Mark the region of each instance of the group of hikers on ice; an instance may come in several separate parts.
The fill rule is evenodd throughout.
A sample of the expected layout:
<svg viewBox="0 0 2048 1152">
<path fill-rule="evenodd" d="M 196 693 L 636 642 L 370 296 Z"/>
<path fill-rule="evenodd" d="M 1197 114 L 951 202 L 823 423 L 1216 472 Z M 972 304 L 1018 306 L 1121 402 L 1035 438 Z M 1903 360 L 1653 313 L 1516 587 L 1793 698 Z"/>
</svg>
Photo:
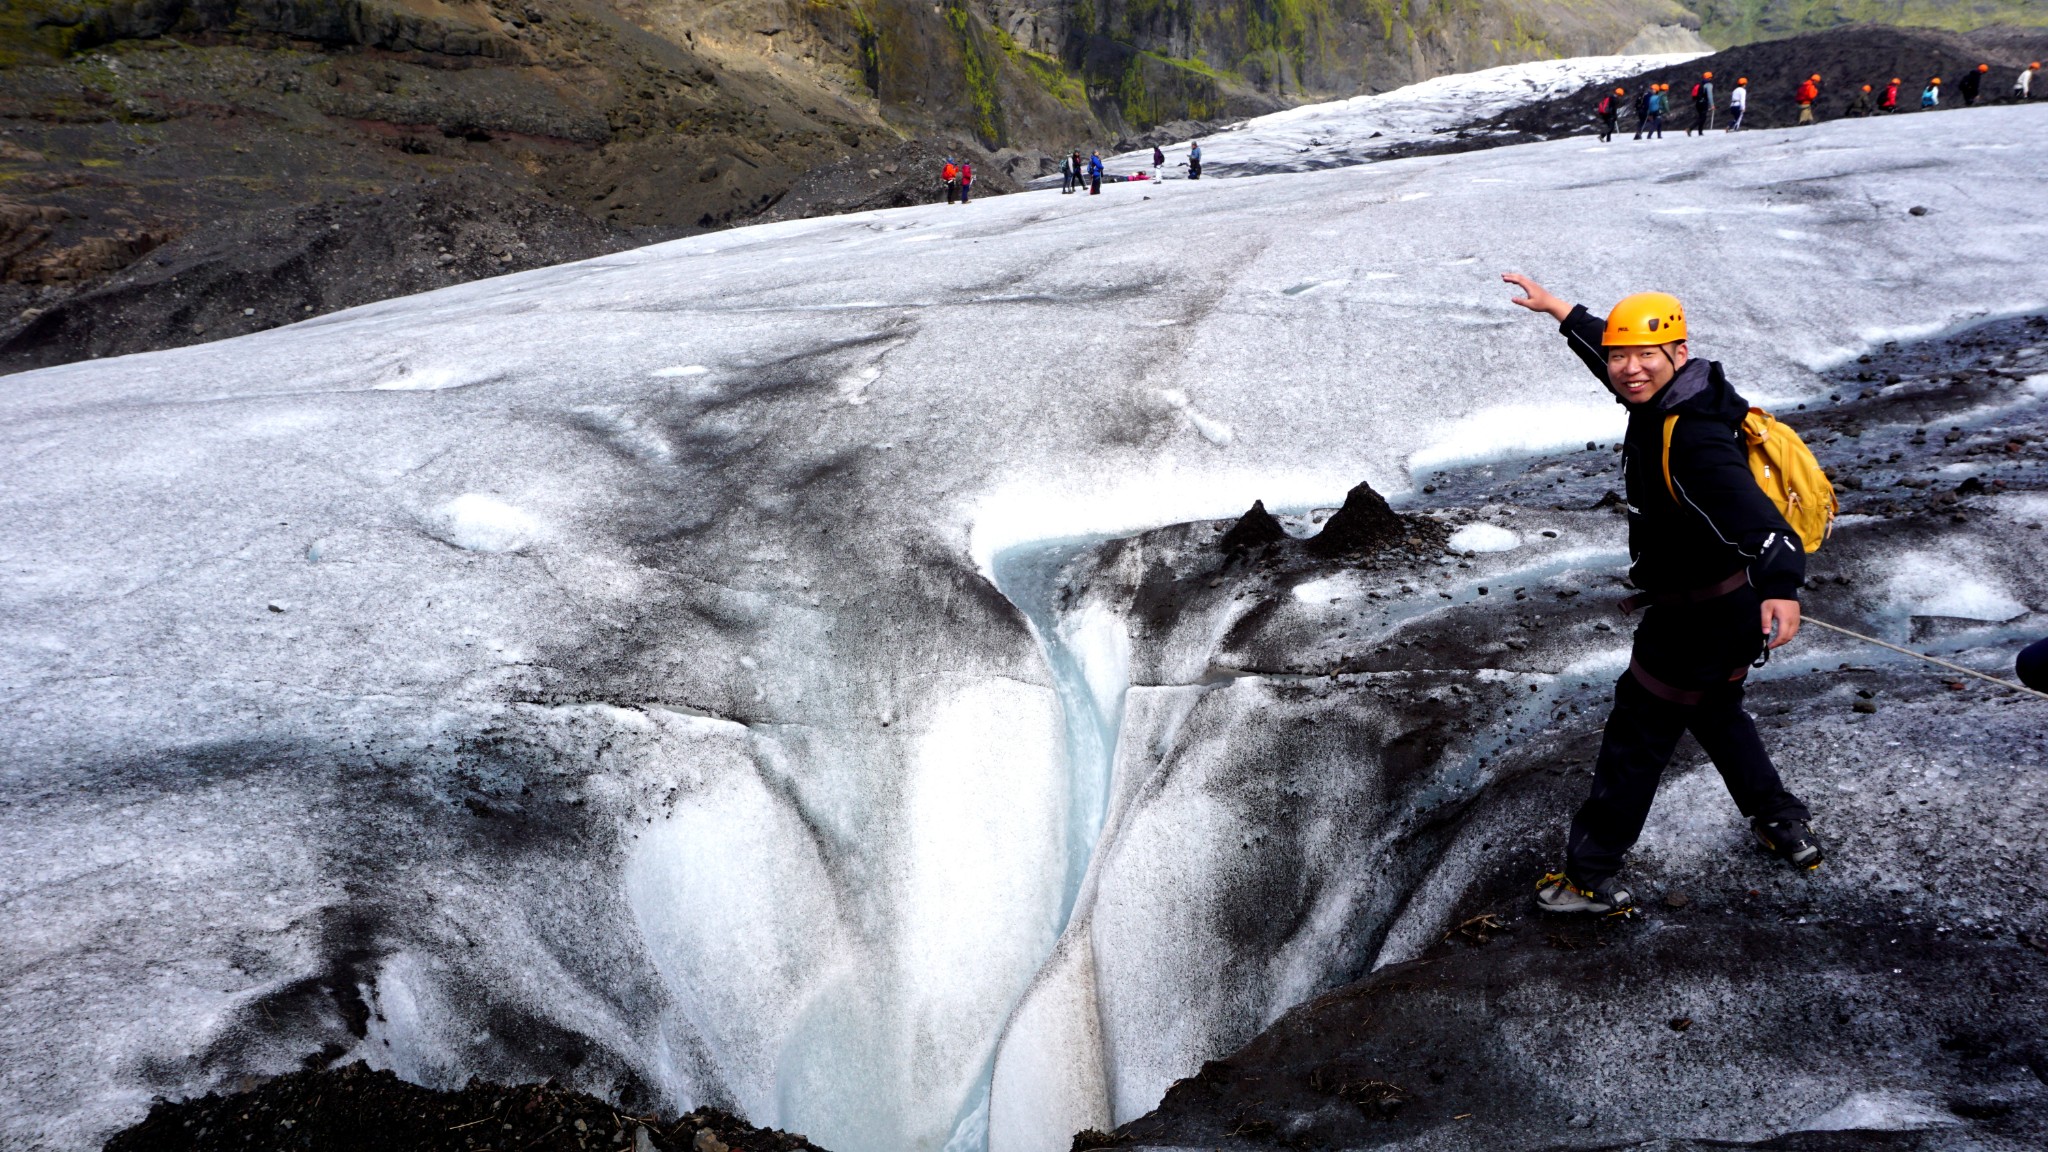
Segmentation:
<svg viewBox="0 0 2048 1152">
<path fill-rule="evenodd" d="M 1104 162 L 1099 152 L 1092 152 L 1084 163 L 1080 152 L 1076 149 L 1061 163 L 1062 193 L 1072 193 L 1085 186 L 1092 196 L 1100 193 L 1106 170 Z M 1131 179 L 1161 180 L 1166 158 L 1163 149 L 1156 144 L 1152 150 L 1150 175 L 1141 173 Z M 1187 161 L 1188 179 L 1200 179 L 1202 167 L 1202 154 L 1199 141 L 1190 141 Z"/>
<path fill-rule="evenodd" d="M 1671 84 L 1651 82 L 1639 92 L 1630 106 L 1626 87 L 1618 86 L 1598 100 L 1593 112 L 1600 122 L 1600 141 L 1609 143 L 1618 130 L 1618 121 L 1623 109 L 1632 107 L 1636 123 L 1634 139 L 1662 138 L 1665 116 L 1672 111 Z M 1845 108 L 1845 115 L 1855 117 L 1898 112 L 1903 80 L 1895 76 L 1886 85 L 1862 84 Z M 1685 134 L 1704 134 L 1714 128 L 1719 110 L 1712 71 L 1706 71 L 1691 85 L 1689 96 L 1694 117 Z M 1797 124 L 1814 124 L 1823 84 L 1823 75 L 1814 72 L 1797 85 L 1791 97 L 1798 110 Z M 1748 77 L 1738 77 L 1728 95 L 1726 132 L 1740 129 L 1749 106 L 1750 93 Z M 1965 106 L 1977 104 L 1992 66 L 1981 64 L 1966 74 L 1959 87 Z M 2009 99 L 2013 102 L 2031 101 L 2034 75 L 2042 66 L 2036 61 L 2017 71 Z M 1942 78 L 1934 75 L 1920 92 L 1919 107 L 1932 110 L 1940 105 Z"/>
<path fill-rule="evenodd" d="M 971 162 L 959 162 L 949 155 L 941 167 L 941 178 L 946 190 L 946 203 L 969 203 L 974 179 L 973 168 Z"/>
</svg>

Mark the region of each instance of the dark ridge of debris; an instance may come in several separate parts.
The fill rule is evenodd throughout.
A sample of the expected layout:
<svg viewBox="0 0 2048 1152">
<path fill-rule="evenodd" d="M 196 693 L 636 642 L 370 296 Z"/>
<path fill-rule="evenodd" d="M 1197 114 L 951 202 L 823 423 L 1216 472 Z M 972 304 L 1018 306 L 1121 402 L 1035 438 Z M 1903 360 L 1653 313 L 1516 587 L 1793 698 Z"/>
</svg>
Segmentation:
<svg viewBox="0 0 2048 1152">
<path fill-rule="evenodd" d="M 1220 547 L 1227 554 L 1237 554 L 1285 539 L 1286 534 L 1279 521 L 1268 512 L 1261 500 L 1256 500 L 1253 505 L 1221 538 Z"/>
<path fill-rule="evenodd" d="M 719 1109 L 703 1108 L 672 1119 L 631 1114 L 595 1097 L 550 1083 L 513 1086 L 490 1084 L 474 1079 L 458 1091 L 439 1091 L 415 1085 L 359 1061 L 340 1068 L 286 1074 L 249 1091 L 176 1102 L 158 1099 L 142 1122 L 113 1136 L 104 1152 L 238 1152 L 252 1148 L 304 1150 L 314 1152 L 649 1152 L 823 1152 L 800 1135 L 755 1127 Z"/>
<path fill-rule="evenodd" d="M 1326 522 L 1321 532 L 1309 541 L 1308 547 L 1313 552 L 1323 555 L 1371 553 L 1400 543 L 1412 534 L 1410 526 L 1369 483 L 1361 482 L 1348 492 L 1342 508 Z"/>
</svg>

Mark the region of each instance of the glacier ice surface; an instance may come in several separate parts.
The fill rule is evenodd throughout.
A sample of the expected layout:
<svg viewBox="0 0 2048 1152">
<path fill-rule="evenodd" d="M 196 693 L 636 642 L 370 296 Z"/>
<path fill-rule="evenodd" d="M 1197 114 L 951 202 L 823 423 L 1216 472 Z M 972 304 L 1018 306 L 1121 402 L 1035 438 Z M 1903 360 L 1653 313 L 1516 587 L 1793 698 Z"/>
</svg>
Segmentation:
<svg viewBox="0 0 2048 1152">
<path fill-rule="evenodd" d="M 1331 901 L 1284 939 L 1247 938 L 1174 918 L 1242 890 L 1229 856 L 1242 810 L 1214 749 L 1244 709 L 1284 707 L 1265 686 L 1211 692 L 1195 638 L 1141 673 L 1128 618 L 1031 615 L 992 584 L 1015 550 L 1271 506 L 1331 507 L 1360 479 L 1398 495 L 1416 468 L 1527 448 L 1612 416 L 1551 329 L 1508 305 L 1497 272 L 1518 267 L 1597 307 L 1655 278 L 1688 300 L 1701 348 L 1755 395 L 1805 396 L 1816 360 L 1884 332 L 2009 310 L 2048 252 L 2048 201 L 1978 190 L 2030 185 L 2048 116 L 2025 107 L 1589 150 L 1579 141 L 1077 197 L 1031 194 L 739 229 L 386 302 L 231 341 L 15 375 L 0 392 L 0 668 L 9 706 L 0 734 L 0 879 L 11 925 L 0 944 L 0 1144 L 83 1149 L 141 1114 L 152 1093 L 194 1094 L 291 1068 L 326 1043 L 427 1083 L 548 1076 L 646 1106 L 721 1103 L 844 1152 L 941 1148 L 982 1130 L 994 1149 L 1058 1147 L 1065 1124 L 1121 1121 L 1343 970 L 1392 911 L 1374 902 L 1367 843 L 1329 823 Z M 1114 770 L 1134 749 L 1210 748 L 1151 788 Z M 1781 189 L 1801 197 L 1798 245 L 1771 236 Z M 1334 787 L 1371 792 L 1371 764 Z"/>
</svg>

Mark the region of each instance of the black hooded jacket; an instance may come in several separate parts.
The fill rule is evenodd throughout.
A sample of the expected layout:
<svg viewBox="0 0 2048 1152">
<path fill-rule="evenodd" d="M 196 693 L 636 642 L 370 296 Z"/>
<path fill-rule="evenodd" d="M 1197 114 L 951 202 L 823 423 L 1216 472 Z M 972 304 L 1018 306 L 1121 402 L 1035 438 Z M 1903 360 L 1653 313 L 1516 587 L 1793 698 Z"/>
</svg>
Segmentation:
<svg viewBox="0 0 2048 1152">
<path fill-rule="evenodd" d="M 1744 569 L 1762 599 L 1795 599 L 1804 577 L 1805 553 L 1802 544 L 1751 473 L 1740 425 L 1749 408 L 1746 401 L 1728 384 L 1719 363 L 1693 359 L 1648 403 L 1630 406 L 1623 453 L 1633 584 L 1649 593 L 1687 592 L 1709 587 Z M 1604 386 L 1608 385 L 1603 320 L 1577 305 L 1560 326 L 1570 345 Z M 1665 418 L 1676 416 L 1669 459 L 1673 492 L 1666 487 L 1663 468 Z"/>
</svg>

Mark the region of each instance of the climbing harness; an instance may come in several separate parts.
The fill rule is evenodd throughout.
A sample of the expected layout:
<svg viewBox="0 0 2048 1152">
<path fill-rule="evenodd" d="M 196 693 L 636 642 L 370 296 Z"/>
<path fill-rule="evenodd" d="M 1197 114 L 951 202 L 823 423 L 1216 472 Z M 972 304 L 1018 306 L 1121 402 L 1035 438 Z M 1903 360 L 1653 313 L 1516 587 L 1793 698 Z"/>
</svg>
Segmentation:
<svg viewBox="0 0 2048 1152">
<path fill-rule="evenodd" d="M 1804 623 L 1814 625 L 1945 668 L 2044 699 L 2048 699 L 2046 693 L 1903 647 L 1836 625 L 1821 621 L 1809 615 L 1802 618 Z"/>
</svg>

